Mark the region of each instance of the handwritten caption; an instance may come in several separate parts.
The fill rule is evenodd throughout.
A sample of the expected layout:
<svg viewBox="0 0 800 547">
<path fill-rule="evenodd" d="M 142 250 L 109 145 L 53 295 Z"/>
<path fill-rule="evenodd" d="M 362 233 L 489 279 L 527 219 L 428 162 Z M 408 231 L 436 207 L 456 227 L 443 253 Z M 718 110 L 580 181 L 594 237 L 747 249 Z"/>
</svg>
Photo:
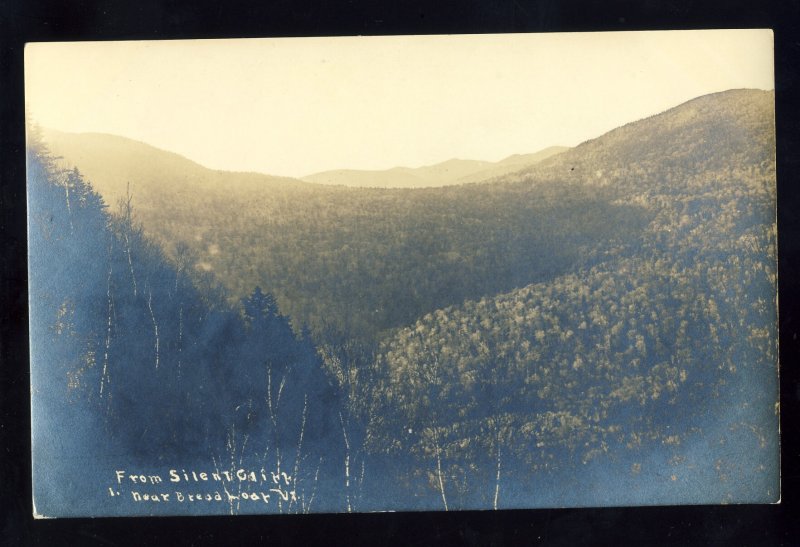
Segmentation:
<svg viewBox="0 0 800 547">
<path fill-rule="evenodd" d="M 275 502 L 296 502 L 297 498 L 294 486 L 294 478 L 285 472 L 260 470 L 256 471 L 243 469 L 232 471 L 205 471 L 178 469 L 171 469 L 165 474 L 132 472 L 118 468 L 115 472 L 114 484 L 108 487 L 108 496 L 113 497 L 130 496 L 131 500 L 138 503 L 166 504 L 171 503 L 231 503 L 248 502 L 268 505 Z"/>
</svg>

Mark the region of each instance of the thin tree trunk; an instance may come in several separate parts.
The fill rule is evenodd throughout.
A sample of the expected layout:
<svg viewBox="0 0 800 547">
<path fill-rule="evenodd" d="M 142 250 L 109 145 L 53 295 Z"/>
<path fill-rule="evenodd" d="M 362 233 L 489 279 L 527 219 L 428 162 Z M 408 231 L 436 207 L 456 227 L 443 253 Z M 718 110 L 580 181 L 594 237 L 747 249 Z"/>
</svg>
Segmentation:
<svg viewBox="0 0 800 547">
<path fill-rule="evenodd" d="M 304 432 L 307 416 L 307 407 L 308 399 L 307 394 L 304 394 L 304 404 L 302 416 L 301 425 L 298 442 L 294 468 L 293 471 L 292 480 L 294 489 L 296 490 L 297 480 L 302 452 L 302 445 L 304 436 Z M 290 501 L 290 509 L 292 504 Z"/>
<path fill-rule="evenodd" d="M 499 493 L 500 489 L 501 460 L 501 448 L 499 443 L 499 439 L 497 439 L 496 451 L 497 451 L 496 457 L 497 461 L 496 474 L 496 485 L 493 506 L 494 510 L 497 510 L 498 506 Z"/>
<path fill-rule="evenodd" d="M 152 290 L 148 288 L 148 298 L 147 303 L 154 329 L 155 345 L 155 368 L 158 369 L 159 367 L 159 338 L 158 325 L 155 318 L 152 306 Z"/>
<path fill-rule="evenodd" d="M 99 392 L 102 398 L 105 385 L 109 383 L 108 369 L 109 361 L 109 353 L 111 341 L 113 306 L 113 301 L 111 293 L 111 279 L 113 271 L 113 262 L 111 258 L 113 250 L 113 238 L 109 245 L 109 266 L 107 280 L 107 311 L 108 315 L 107 322 L 107 328 L 105 340 L 105 347 L 102 373 Z"/>
<path fill-rule="evenodd" d="M 74 227 L 73 223 L 71 206 L 70 197 L 70 181 L 68 174 L 64 183 L 66 199 L 66 203 L 70 225 L 70 232 L 74 234 Z"/>
<path fill-rule="evenodd" d="M 352 512 L 352 509 L 350 495 L 350 446 L 343 419 L 341 412 L 339 412 L 340 421 L 344 438 L 346 452 L 345 457 L 345 486 L 347 509 L 348 512 Z"/>
<path fill-rule="evenodd" d="M 437 472 L 439 487 L 442 499 L 444 505 L 445 511 L 448 511 L 448 507 L 446 497 L 442 476 L 441 466 L 440 449 L 438 438 L 438 432 L 434 426 L 434 438 L 436 454 L 437 468 Z"/>
</svg>

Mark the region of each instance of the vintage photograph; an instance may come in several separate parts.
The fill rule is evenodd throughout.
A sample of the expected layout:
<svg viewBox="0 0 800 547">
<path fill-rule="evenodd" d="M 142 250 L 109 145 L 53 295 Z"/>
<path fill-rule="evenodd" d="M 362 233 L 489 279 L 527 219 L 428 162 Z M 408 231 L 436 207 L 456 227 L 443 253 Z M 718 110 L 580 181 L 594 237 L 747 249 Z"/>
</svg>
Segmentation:
<svg viewBox="0 0 800 547">
<path fill-rule="evenodd" d="M 25 49 L 33 513 L 37 517 L 212 515 L 768 503 L 780 501 L 774 80 L 771 30 L 738 30 L 28 43 Z"/>
</svg>

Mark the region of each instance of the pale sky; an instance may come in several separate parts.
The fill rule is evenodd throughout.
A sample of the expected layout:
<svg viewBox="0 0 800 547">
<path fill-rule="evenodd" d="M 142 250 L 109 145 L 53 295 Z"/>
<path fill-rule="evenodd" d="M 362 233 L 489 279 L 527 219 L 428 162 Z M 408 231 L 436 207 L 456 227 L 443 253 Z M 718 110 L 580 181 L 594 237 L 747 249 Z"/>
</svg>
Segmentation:
<svg viewBox="0 0 800 547">
<path fill-rule="evenodd" d="M 183 155 L 209 168 L 298 176 L 336 168 L 382 169 L 400 165 L 414 167 L 456 158 L 496 161 L 514 153 L 530 153 L 552 145 L 573 146 L 616 127 L 662 111 L 700 95 L 733 88 L 774 88 L 772 31 L 765 30 L 647 32 L 263 39 L 52 43 L 26 45 L 26 102 L 33 119 L 44 127 L 73 132 L 103 132 L 132 138 Z"/>
</svg>

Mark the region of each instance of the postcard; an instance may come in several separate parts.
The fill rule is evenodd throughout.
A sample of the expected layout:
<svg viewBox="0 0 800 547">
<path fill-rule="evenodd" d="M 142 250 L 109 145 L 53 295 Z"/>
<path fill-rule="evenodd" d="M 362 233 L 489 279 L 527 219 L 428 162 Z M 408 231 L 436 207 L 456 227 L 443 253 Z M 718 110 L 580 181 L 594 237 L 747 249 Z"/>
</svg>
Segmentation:
<svg viewBox="0 0 800 547">
<path fill-rule="evenodd" d="M 777 503 L 780 499 L 774 83 L 772 31 L 750 30 L 33 43 L 25 48 L 33 513 L 37 518 L 452 510 L 701 504 Z"/>
</svg>

